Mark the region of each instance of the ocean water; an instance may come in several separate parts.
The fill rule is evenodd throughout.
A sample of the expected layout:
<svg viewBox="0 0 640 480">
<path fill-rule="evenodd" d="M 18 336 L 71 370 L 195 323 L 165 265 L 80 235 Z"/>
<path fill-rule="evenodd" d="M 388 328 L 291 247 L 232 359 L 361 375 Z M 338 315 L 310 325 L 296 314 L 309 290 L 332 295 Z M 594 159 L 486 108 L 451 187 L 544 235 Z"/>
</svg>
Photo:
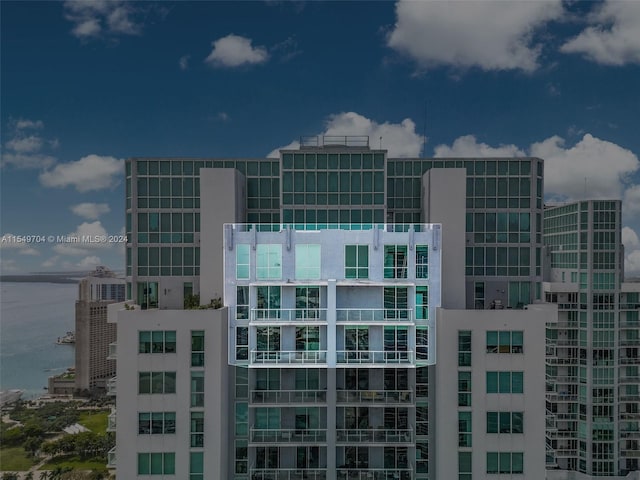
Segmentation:
<svg viewBox="0 0 640 480">
<path fill-rule="evenodd" d="M 62 372 L 74 365 L 74 345 L 59 345 L 55 343 L 58 337 L 75 328 L 75 301 L 77 297 L 78 287 L 74 284 L 32 283 L 22 282 L 0 282 L 0 389 L 24 389 L 23 398 L 30 398 L 46 393 L 47 381 L 48 377 Z"/>
</svg>

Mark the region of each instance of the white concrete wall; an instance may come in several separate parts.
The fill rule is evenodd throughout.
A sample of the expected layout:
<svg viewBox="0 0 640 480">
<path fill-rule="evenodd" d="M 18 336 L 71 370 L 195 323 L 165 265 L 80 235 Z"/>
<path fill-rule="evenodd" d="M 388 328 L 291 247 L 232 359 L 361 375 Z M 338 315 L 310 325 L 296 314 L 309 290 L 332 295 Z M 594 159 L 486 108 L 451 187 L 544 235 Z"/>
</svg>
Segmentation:
<svg viewBox="0 0 640 480">
<path fill-rule="evenodd" d="M 424 174 L 422 180 L 422 206 L 425 223 L 442 223 L 442 238 L 440 243 L 443 251 L 442 260 L 442 307 L 452 309 L 465 309 L 465 239 L 466 189 L 466 169 L 431 169 Z"/>
<path fill-rule="evenodd" d="M 557 307 L 549 305 L 535 305 L 526 310 L 453 310 L 439 309 L 437 320 L 437 341 L 439 346 L 434 378 L 429 381 L 436 389 L 435 441 L 432 445 L 435 461 L 435 478 L 440 479 L 458 478 L 458 452 L 467 450 L 458 447 L 458 411 L 472 411 L 472 456 L 473 478 L 486 478 L 486 452 L 524 452 L 524 475 L 517 475 L 521 479 L 534 480 L 544 479 L 545 472 L 545 323 L 557 319 Z M 472 360 L 471 365 L 472 399 L 471 408 L 458 407 L 458 370 L 465 371 L 469 368 L 458 367 L 458 330 L 472 330 Z M 524 334 L 524 354 L 486 354 L 486 330 L 522 330 Z M 486 394 L 486 371 L 524 371 L 524 394 Z M 486 434 L 486 411 L 524 411 L 524 434 Z"/>
<path fill-rule="evenodd" d="M 224 282 L 223 253 L 223 224 L 228 223 L 245 223 L 246 184 L 244 175 L 234 169 L 205 169 L 200 170 L 200 202 L 201 207 L 200 234 L 200 299 L 202 304 L 207 304 L 210 300 L 218 297 L 223 298 Z"/>
<path fill-rule="evenodd" d="M 116 400 L 117 413 L 116 456 L 118 478 L 137 478 L 137 454 L 149 452 L 175 452 L 176 475 L 162 478 L 188 479 L 190 442 L 190 409 L 191 330 L 205 330 L 205 438 L 204 442 L 205 478 L 228 478 L 228 456 L 229 442 L 227 436 L 230 415 L 227 391 L 228 379 L 226 325 L 227 309 L 213 310 L 116 310 L 114 305 L 110 310 L 110 319 L 117 315 L 118 323 L 117 395 Z M 138 334 L 139 330 L 176 330 L 178 351 L 174 354 L 138 354 Z M 154 394 L 138 395 L 138 375 L 139 371 L 176 371 L 176 394 Z M 176 412 L 176 433 L 165 435 L 138 435 L 138 412 L 155 412 Z"/>
</svg>

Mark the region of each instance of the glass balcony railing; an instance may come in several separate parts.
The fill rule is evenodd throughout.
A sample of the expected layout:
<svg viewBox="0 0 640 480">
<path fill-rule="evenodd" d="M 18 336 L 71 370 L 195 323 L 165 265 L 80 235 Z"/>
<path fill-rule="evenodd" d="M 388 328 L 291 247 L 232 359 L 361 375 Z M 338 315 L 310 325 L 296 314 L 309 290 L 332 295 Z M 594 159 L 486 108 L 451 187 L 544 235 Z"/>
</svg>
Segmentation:
<svg viewBox="0 0 640 480">
<path fill-rule="evenodd" d="M 339 467 L 337 470 L 337 480 L 413 480 L 413 470 L 409 468 L 398 468 L 394 469 L 376 468 L 354 468 L 343 468 Z"/>
<path fill-rule="evenodd" d="M 640 383 L 640 376 L 634 376 L 623 376 L 619 377 L 619 382 L 622 383 Z"/>
<path fill-rule="evenodd" d="M 413 443 L 413 429 L 388 429 L 380 426 L 380 428 L 358 429 L 336 429 L 336 438 L 338 443 L 347 443 L 351 444 L 368 443 L 379 443 L 408 444 Z"/>
<path fill-rule="evenodd" d="M 113 469 L 116 468 L 116 447 L 114 447 L 108 452 L 107 457 L 107 468 Z"/>
<path fill-rule="evenodd" d="M 250 471 L 252 480 L 327 480 L 327 470 L 322 468 L 296 469 L 283 468 L 273 469 L 260 469 L 252 468 Z"/>
<path fill-rule="evenodd" d="M 117 376 L 115 376 L 108 380 L 107 385 L 107 395 L 110 396 L 116 396 L 117 392 Z"/>
<path fill-rule="evenodd" d="M 251 403 L 256 404 L 278 404 L 301 403 L 326 403 L 326 390 L 251 390 Z"/>
<path fill-rule="evenodd" d="M 117 358 L 117 342 L 114 342 L 109 344 L 108 349 L 108 354 L 107 359 L 110 360 L 116 360 Z"/>
<path fill-rule="evenodd" d="M 116 431 L 117 421 L 116 423 L 117 418 L 116 415 L 117 415 L 115 410 L 112 410 L 110 414 L 108 416 L 108 423 L 107 428 L 106 430 L 110 432 L 114 432 Z"/>
<path fill-rule="evenodd" d="M 623 357 L 619 358 L 619 364 L 624 365 L 640 365 L 640 357 Z"/>
<path fill-rule="evenodd" d="M 263 351 L 251 350 L 251 364 L 325 364 L 327 352 L 326 350 L 313 351 Z"/>
<path fill-rule="evenodd" d="M 350 351 L 342 350 L 336 352 L 337 356 L 337 364 L 344 364 L 354 365 L 363 364 L 381 364 L 385 365 L 390 364 L 414 364 L 414 358 L 413 351 L 409 350 L 397 351 L 371 351 L 367 350 L 363 351 Z"/>
<path fill-rule="evenodd" d="M 413 403 L 413 392 L 410 390 L 337 390 L 337 403 L 364 403 L 387 404 L 398 404 Z"/>
<path fill-rule="evenodd" d="M 377 309 L 371 308 L 367 309 L 351 308 L 345 309 L 341 308 L 336 310 L 336 322 L 362 322 L 366 323 L 375 322 L 413 322 L 413 309 Z"/>
<path fill-rule="evenodd" d="M 327 318 L 327 309 L 323 308 L 307 308 L 303 309 L 251 309 L 251 321 L 263 323 L 272 322 L 326 322 Z"/>
<path fill-rule="evenodd" d="M 252 443 L 308 443 L 313 444 L 326 443 L 326 429 L 265 429 L 251 428 L 250 433 L 250 439 Z"/>
</svg>

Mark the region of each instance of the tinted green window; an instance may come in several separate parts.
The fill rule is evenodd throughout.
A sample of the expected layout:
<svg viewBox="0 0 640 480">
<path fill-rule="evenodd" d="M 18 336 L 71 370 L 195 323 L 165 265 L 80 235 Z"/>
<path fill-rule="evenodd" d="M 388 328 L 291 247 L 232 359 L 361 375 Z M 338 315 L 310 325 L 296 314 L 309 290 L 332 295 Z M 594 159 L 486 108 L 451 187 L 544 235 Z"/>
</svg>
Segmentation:
<svg viewBox="0 0 640 480">
<path fill-rule="evenodd" d="M 236 246 L 236 279 L 250 279 L 250 245 L 240 244 Z"/>
<path fill-rule="evenodd" d="M 345 278 L 368 278 L 368 245 L 345 245 Z"/>
<path fill-rule="evenodd" d="M 257 246 L 256 257 L 256 277 L 258 280 L 271 279 L 280 279 L 282 276 L 282 246 L 278 244 L 260 244 Z"/>
<path fill-rule="evenodd" d="M 295 248 L 295 275 L 296 279 L 321 279 L 321 250 L 320 245 L 304 244 L 298 244 Z"/>
</svg>

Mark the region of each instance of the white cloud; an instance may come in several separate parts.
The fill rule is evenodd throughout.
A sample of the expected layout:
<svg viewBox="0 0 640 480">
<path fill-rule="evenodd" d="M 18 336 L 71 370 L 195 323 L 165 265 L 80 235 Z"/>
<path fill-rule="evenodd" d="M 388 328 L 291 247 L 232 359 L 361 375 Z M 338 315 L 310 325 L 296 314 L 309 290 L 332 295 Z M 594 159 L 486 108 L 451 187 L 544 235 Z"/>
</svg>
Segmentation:
<svg viewBox="0 0 640 480">
<path fill-rule="evenodd" d="M 71 211 L 75 214 L 81 217 L 91 220 L 95 220 L 101 215 L 110 212 L 110 208 L 108 204 L 104 203 L 79 203 L 81 204 L 74 205 L 70 207 Z"/>
<path fill-rule="evenodd" d="M 75 265 L 80 268 L 91 268 L 91 269 L 96 266 L 102 264 L 102 262 L 100 258 L 96 256 L 87 256 Z"/>
<path fill-rule="evenodd" d="M 640 216 L 640 185 L 633 185 L 626 189 L 624 193 L 623 202 L 624 207 L 623 209 L 623 213 L 625 217 L 631 217 Z"/>
<path fill-rule="evenodd" d="M 7 152 L 2 154 L 1 164 L 3 167 L 10 165 L 19 169 L 42 169 L 51 167 L 56 162 L 56 158 L 50 155 L 42 154 L 23 154 Z"/>
<path fill-rule="evenodd" d="M 526 154 L 516 146 L 512 144 L 508 145 L 501 145 L 497 147 L 492 147 L 485 143 L 478 143 L 474 135 L 467 135 L 457 138 L 450 147 L 443 144 L 435 147 L 434 156 L 437 157 L 504 157 L 523 156 Z"/>
<path fill-rule="evenodd" d="M 317 135 L 324 136 L 369 136 L 370 148 L 377 148 L 381 145 L 383 149 L 388 150 L 388 155 L 392 157 L 415 157 L 419 156 L 423 143 L 423 137 L 415 132 L 415 122 L 408 118 L 397 124 L 387 122 L 383 123 L 378 123 L 355 112 L 345 112 L 332 115 L 327 118 L 325 131 Z M 299 147 L 298 141 L 294 141 L 269 153 L 268 157 L 278 157 L 280 149 L 294 149 Z"/>
<path fill-rule="evenodd" d="M 623 227 L 621 232 L 622 242 L 625 246 L 625 248 L 630 249 L 640 248 L 640 240 L 638 236 L 635 231 L 631 228 L 627 226 Z"/>
<path fill-rule="evenodd" d="M 44 127 L 44 123 L 40 120 L 34 121 L 26 119 L 18 119 L 15 125 L 16 129 L 20 130 L 27 129 L 41 129 Z"/>
<path fill-rule="evenodd" d="M 53 248 L 54 252 L 61 255 L 78 256 L 88 255 L 91 251 L 98 250 L 110 249 L 118 244 L 104 241 L 96 241 L 94 240 L 108 237 L 108 233 L 99 220 L 94 222 L 85 222 L 79 225 L 74 232 L 66 234 L 67 241 L 58 243 Z"/>
<path fill-rule="evenodd" d="M 564 13 L 561 0 L 508 2 L 479 0 L 459 2 L 399 0 L 396 5 L 396 22 L 387 39 L 388 46 L 412 58 L 422 67 L 445 65 L 461 68 L 476 67 L 486 70 L 505 70 L 518 69 L 529 72 L 537 68 L 542 46 L 533 42 L 533 36 L 549 22 L 561 18 Z"/>
<path fill-rule="evenodd" d="M 19 137 L 13 138 L 6 143 L 6 147 L 19 153 L 32 153 L 38 151 L 42 148 L 43 144 L 43 139 L 36 135 L 31 135 L 26 137 L 20 138 Z"/>
<path fill-rule="evenodd" d="M 80 192 L 110 188 L 118 184 L 123 172 L 124 160 L 108 156 L 101 156 L 93 154 L 84 157 L 77 161 L 58 165 L 51 170 L 41 173 L 39 177 L 41 184 L 48 187 L 61 188 L 69 186 L 73 186 Z"/>
<path fill-rule="evenodd" d="M 626 226 L 621 229 L 622 242 L 625 247 L 625 276 L 640 276 L 640 240 L 636 232 L 631 228 Z"/>
<path fill-rule="evenodd" d="M 57 140 L 47 140 L 38 134 L 32 133 L 27 133 L 28 130 L 35 130 L 44 128 L 44 122 L 24 119 L 9 122 L 9 128 L 13 131 L 11 137 L 5 142 L 0 163 L 1 167 L 10 166 L 19 169 L 42 169 L 51 167 L 56 161 L 55 157 L 45 152 L 45 147 L 50 148 L 55 148 L 59 145 Z"/>
<path fill-rule="evenodd" d="M 81 39 L 95 38 L 105 35 L 137 35 L 141 33 L 142 23 L 136 20 L 138 10 L 131 3 L 120 0 L 69 0 L 64 2 L 65 18 L 73 23 L 72 34 Z"/>
<path fill-rule="evenodd" d="M 50 268 L 56 265 L 60 257 L 56 255 L 43 262 L 42 261 L 41 267 L 48 268 Z"/>
<path fill-rule="evenodd" d="M 253 47 L 251 39 L 233 34 L 230 34 L 212 42 L 213 50 L 205 60 L 205 63 L 215 67 L 235 67 L 265 63 L 268 59 L 269 55 L 266 48 L 262 46 Z"/>
<path fill-rule="evenodd" d="M 602 198 L 619 199 L 623 198 L 623 192 L 629 181 L 629 176 L 640 168 L 640 163 L 634 153 L 614 143 L 599 139 L 589 134 L 585 134 L 580 141 L 571 147 L 565 147 L 565 140 L 558 136 L 553 136 L 538 143 L 532 144 L 530 148 L 531 155 L 545 159 L 545 194 L 555 199 L 564 200 L 575 200 L 587 198 Z"/>
<path fill-rule="evenodd" d="M 596 11 L 590 15 L 588 19 L 590 26 L 584 29 L 581 33 L 564 44 L 560 49 L 563 53 L 574 53 L 581 54 L 590 60 L 600 64 L 618 66 L 630 63 L 640 63 L 640 1 L 618 1 L 606 0 L 601 4 L 595 7 Z"/>
<path fill-rule="evenodd" d="M 189 63 L 190 55 L 185 55 L 179 58 L 179 66 L 181 70 L 187 70 L 189 65 Z"/>
<path fill-rule="evenodd" d="M 36 256 L 41 254 L 37 249 L 33 248 L 33 243 L 27 243 L 24 238 L 26 236 L 17 236 L 13 234 L 9 233 L 4 233 L 0 239 L 0 249 L 7 250 L 12 249 L 10 250 L 18 251 L 16 252 L 21 255 L 25 255 Z"/>
</svg>

